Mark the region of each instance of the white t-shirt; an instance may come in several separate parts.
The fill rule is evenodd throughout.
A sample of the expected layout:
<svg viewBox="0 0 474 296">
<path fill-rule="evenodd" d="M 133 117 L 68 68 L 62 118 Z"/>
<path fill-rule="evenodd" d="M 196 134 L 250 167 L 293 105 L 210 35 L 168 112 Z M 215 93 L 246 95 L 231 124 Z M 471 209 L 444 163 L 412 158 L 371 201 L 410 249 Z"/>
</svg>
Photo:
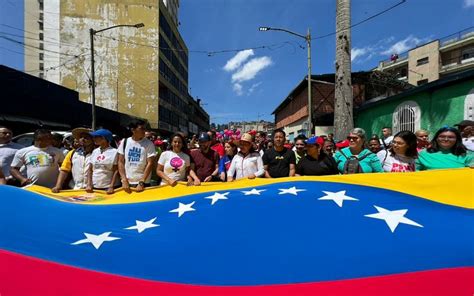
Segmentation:
<svg viewBox="0 0 474 296">
<path fill-rule="evenodd" d="M 86 182 L 88 178 L 88 171 L 90 164 L 90 160 L 92 152 L 88 154 L 81 148 L 80 148 L 73 151 L 72 159 L 68 162 L 69 152 L 65 159 L 61 168 L 66 170 L 64 171 L 70 171 L 72 175 L 71 181 L 69 183 L 69 188 L 72 188 L 76 190 L 86 188 Z"/>
<path fill-rule="evenodd" d="M 21 145 L 13 142 L 10 142 L 6 144 L 0 144 L 0 167 L 5 177 L 8 178 L 10 175 L 10 170 L 11 164 L 16 152 L 21 149 L 25 147 Z"/>
<path fill-rule="evenodd" d="M 164 166 L 164 174 L 173 180 L 180 181 L 186 181 L 186 170 L 190 165 L 190 156 L 183 152 L 177 153 L 170 151 L 164 151 L 160 156 L 158 163 L 159 164 Z M 161 185 L 167 184 L 163 179 Z"/>
<path fill-rule="evenodd" d="M 251 175 L 255 175 L 256 177 L 260 177 L 265 173 L 264 169 L 262 157 L 260 156 L 259 152 L 253 152 L 244 157 L 240 152 L 234 156 L 232 160 L 231 164 L 227 173 L 228 178 L 235 176 L 235 180 L 247 177 Z"/>
<path fill-rule="evenodd" d="M 50 146 L 46 148 L 39 148 L 34 146 L 30 146 L 25 148 L 18 150 L 15 155 L 11 165 L 13 167 L 21 167 L 25 165 L 26 169 L 27 178 L 31 179 L 34 183 L 34 184 L 50 188 L 54 187 L 59 173 L 59 167 L 64 159 L 63 153 L 57 148 Z"/>
<path fill-rule="evenodd" d="M 381 138 L 380 141 L 380 143 L 384 149 L 384 147 L 389 147 L 391 143 L 392 142 L 394 137 L 392 136 L 390 136 L 384 139 Z"/>
<path fill-rule="evenodd" d="M 109 147 L 102 151 L 100 147 L 93 150 L 90 160 L 93 169 L 92 178 L 93 187 L 96 188 L 105 189 L 109 187 L 111 183 L 114 172 L 112 166 L 117 165 L 118 161 L 117 149 Z M 117 182 L 118 184 L 118 177 Z"/>
<path fill-rule="evenodd" d="M 390 152 L 386 150 L 382 150 L 377 153 L 377 156 L 382 164 L 382 167 L 385 172 L 415 172 L 415 158 L 411 157 L 402 156 L 398 155 L 392 156 Z"/>
<path fill-rule="evenodd" d="M 126 139 L 122 140 L 119 146 L 118 151 L 119 154 L 124 155 L 125 161 L 125 168 L 126 176 L 130 184 L 134 185 L 139 183 L 143 178 L 148 158 L 156 156 L 156 151 L 153 143 L 149 140 L 145 138 L 139 141 L 134 141 L 130 136 L 127 140 L 125 150 L 123 146 Z M 151 176 L 151 172 L 148 177 L 145 181 L 145 183 L 150 183 Z"/>
</svg>

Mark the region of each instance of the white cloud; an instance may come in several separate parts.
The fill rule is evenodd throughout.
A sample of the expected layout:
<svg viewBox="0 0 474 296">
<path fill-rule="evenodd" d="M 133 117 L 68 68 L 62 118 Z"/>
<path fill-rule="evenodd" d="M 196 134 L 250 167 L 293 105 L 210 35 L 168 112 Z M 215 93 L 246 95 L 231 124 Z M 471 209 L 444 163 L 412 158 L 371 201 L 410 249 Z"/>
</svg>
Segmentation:
<svg viewBox="0 0 474 296">
<path fill-rule="evenodd" d="M 363 56 L 370 51 L 368 47 L 363 47 L 365 48 L 352 48 L 351 51 L 351 62 Z"/>
<path fill-rule="evenodd" d="M 255 89 L 256 89 L 263 83 L 261 82 L 257 82 L 259 83 L 255 83 L 249 88 L 248 92 L 248 96 L 249 95 L 255 91 Z"/>
<path fill-rule="evenodd" d="M 242 85 L 238 83 L 234 83 L 233 86 L 234 93 L 235 91 L 237 95 L 240 96 L 244 93 L 243 92 Z"/>
<path fill-rule="evenodd" d="M 411 35 L 406 38 L 393 44 L 391 47 L 386 50 L 381 52 L 382 55 L 400 54 L 401 53 L 406 52 L 406 51 L 415 47 L 421 43 L 427 41 L 424 39 L 420 39 Z"/>
<path fill-rule="evenodd" d="M 465 8 L 474 7 L 474 0 L 464 0 L 464 6 Z"/>
<path fill-rule="evenodd" d="M 233 71 L 240 67 L 249 57 L 254 55 L 254 51 L 251 49 L 247 49 L 249 50 L 244 50 L 239 52 L 233 57 L 229 60 L 227 62 L 223 69 L 228 72 Z"/>
<path fill-rule="evenodd" d="M 269 66 L 273 63 L 270 57 L 264 56 L 265 57 L 254 58 L 252 59 L 243 66 L 236 72 L 232 75 L 232 81 L 233 83 L 237 82 L 238 83 L 250 80 L 254 78 L 258 73 Z"/>
</svg>

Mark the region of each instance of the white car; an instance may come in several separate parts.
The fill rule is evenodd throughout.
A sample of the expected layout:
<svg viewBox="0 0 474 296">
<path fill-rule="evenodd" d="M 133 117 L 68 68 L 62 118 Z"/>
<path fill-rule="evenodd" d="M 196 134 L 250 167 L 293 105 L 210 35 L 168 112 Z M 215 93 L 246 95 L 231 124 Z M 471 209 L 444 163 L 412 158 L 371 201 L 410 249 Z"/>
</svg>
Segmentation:
<svg viewBox="0 0 474 296">
<path fill-rule="evenodd" d="M 12 138 L 12 141 L 26 147 L 30 146 L 34 144 L 34 133 L 32 132 L 28 133 L 26 133 L 18 135 Z M 72 133 L 67 131 L 53 131 L 50 133 L 56 133 L 60 134 L 65 138 L 72 136 Z"/>
</svg>

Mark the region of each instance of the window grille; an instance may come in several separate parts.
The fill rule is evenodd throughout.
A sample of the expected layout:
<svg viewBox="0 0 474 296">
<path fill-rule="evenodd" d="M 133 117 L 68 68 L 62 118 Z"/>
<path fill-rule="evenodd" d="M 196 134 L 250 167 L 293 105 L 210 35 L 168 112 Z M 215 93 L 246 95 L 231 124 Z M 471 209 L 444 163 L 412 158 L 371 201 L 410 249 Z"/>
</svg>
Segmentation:
<svg viewBox="0 0 474 296">
<path fill-rule="evenodd" d="M 395 134 L 401 131 L 409 131 L 414 132 L 420 129 L 420 109 L 417 103 L 413 101 L 407 101 L 402 103 L 396 108 L 392 118 L 393 130 Z"/>
</svg>

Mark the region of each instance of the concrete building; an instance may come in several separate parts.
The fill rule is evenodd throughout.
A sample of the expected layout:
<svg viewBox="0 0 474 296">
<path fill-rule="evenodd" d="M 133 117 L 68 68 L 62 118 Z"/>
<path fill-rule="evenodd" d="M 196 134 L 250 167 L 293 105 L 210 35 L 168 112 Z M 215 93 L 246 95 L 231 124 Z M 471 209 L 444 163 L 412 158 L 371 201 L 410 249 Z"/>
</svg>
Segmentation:
<svg viewBox="0 0 474 296">
<path fill-rule="evenodd" d="M 25 0 L 25 70 L 32 74 L 75 90 L 79 93 L 80 100 L 91 103 L 90 86 L 90 38 L 89 29 L 98 30 L 118 25 L 143 23 L 145 27 L 141 28 L 121 27 L 95 34 L 94 42 L 96 82 L 96 105 L 105 108 L 145 118 L 149 121 L 152 128 L 166 135 L 177 131 L 188 132 L 190 111 L 194 100 L 188 95 L 188 49 L 177 28 L 179 0 L 112 0 L 108 1 L 94 0 L 87 1 L 77 0 L 62 1 L 56 0 Z"/>
<path fill-rule="evenodd" d="M 425 129 L 431 132 L 431 136 L 440 128 L 445 125 L 453 126 L 463 120 L 474 120 L 474 69 L 455 73 L 442 77 L 435 81 L 411 89 L 396 95 L 367 101 L 356 110 L 355 122 L 357 126 L 364 128 L 370 134 L 377 134 L 381 137 L 381 129 L 386 126 L 391 126 L 394 133 L 404 130 L 408 130 L 414 132 L 420 129 Z"/>
<path fill-rule="evenodd" d="M 472 27 L 441 39 L 435 40 L 419 46 L 408 51 L 397 55 L 395 54 L 388 59 L 379 63 L 377 70 L 387 73 L 401 80 L 416 86 L 434 81 L 451 74 L 469 69 L 474 69 L 474 27 Z"/>
<path fill-rule="evenodd" d="M 261 120 L 259 121 L 253 121 L 245 122 L 247 121 L 239 122 L 229 122 L 227 126 L 228 126 L 229 129 L 236 130 L 241 130 L 242 134 L 244 132 L 252 131 L 250 130 L 261 131 L 268 133 L 266 134 L 271 134 L 275 128 L 275 124 L 272 122 Z"/>
<path fill-rule="evenodd" d="M 273 112 L 275 119 L 276 128 L 283 128 L 286 133 L 289 140 L 293 141 L 295 137 L 301 134 L 307 135 L 308 106 L 307 85 L 307 78 L 305 77 L 288 95 Z M 333 132 L 334 112 L 334 88 L 335 75 L 333 74 L 312 75 L 312 115 L 314 130 L 310 133 L 319 135 Z M 368 99 L 379 97 L 386 97 L 400 92 L 410 87 L 406 83 L 392 79 L 382 73 L 376 71 L 374 72 L 358 72 L 352 73 L 352 82 L 354 106 L 355 108 L 359 106 Z"/>
</svg>

